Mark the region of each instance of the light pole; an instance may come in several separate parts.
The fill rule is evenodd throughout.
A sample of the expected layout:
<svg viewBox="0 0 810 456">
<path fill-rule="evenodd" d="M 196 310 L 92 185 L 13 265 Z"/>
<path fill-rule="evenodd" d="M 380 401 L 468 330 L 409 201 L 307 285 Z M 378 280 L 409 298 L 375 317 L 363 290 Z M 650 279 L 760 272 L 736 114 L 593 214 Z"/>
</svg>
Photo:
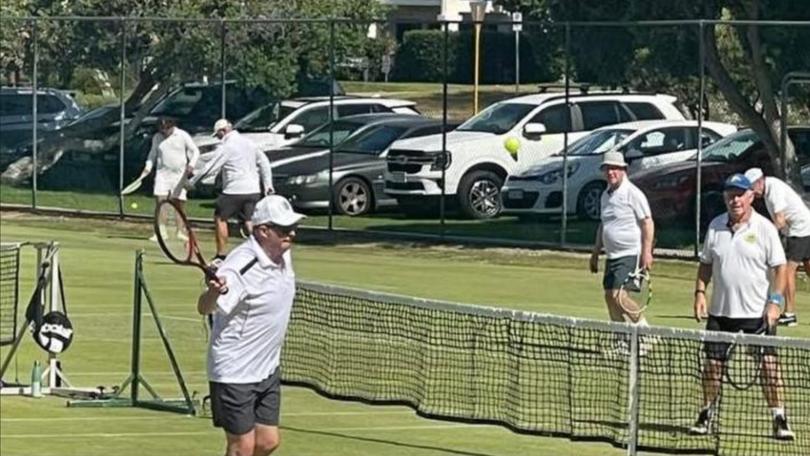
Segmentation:
<svg viewBox="0 0 810 456">
<path fill-rule="evenodd" d="M 471 16 L 474 26 L 475 35 L 474 50 L 474 114 L 478 114 L 478 96 L 479 74 L 480 34 L 481 26 L 485 16 L 487 3 L 486 1 L 469 1 Z"/>
</svg>

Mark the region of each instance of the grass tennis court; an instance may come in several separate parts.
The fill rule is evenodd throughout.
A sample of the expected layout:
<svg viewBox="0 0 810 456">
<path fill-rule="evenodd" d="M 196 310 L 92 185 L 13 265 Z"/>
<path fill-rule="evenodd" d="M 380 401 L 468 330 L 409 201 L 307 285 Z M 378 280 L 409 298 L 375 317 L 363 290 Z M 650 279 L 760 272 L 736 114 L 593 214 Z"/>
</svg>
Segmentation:
<svg viewBox="0 0 810 456">
<path fill-rule="evenodd" d="M 113 385 L 125 380 L 129 361 L 134 250 L 146 248 L 145 273 L 191 390 L 205 391 L 205 337 L 200 319 L 194 313 L 194 301 L 202 286 L 196 271 L 169 266 L 155 246 L 148 244 L 149 226 L 96 220 L 42 218 L 3 212 L 2 241 L 59 240 L 69 311 L 77 331 L 73 346 L 62 358 L 69 379 L 79 386 Z M 583 317 L 605 319 L 598 277 L 587 273 L 585 256 L 493 249 L 432 247 L 355 242 L 337 245 L 321 235 L 302 233 L 295 254 L 296 273 L 300 279 L 338 284 L 393 293 Z M 422 419 L 406 407 L 374 406 L 327 400 L 304 388 L 284 388 L 281 455 L 306 454 L 480 455 L 537 454 L 617 455 L 625 452 L 605 444 L 569 441 L 565 439 L 518 435 L 496 426 L 470 425 Z M 222 432 L 211 427 L 209 419 L 133 409 L 77 409 L 64 407 L 63 399 L 2 398 L 0 454 L 7 455 L 64 455 L 221 454 Z M 655 324 L 696 328 L 691 318 L 691 292 L 696 265 L 686 262 L 659 262 L 654 270 L 656 298 L 648 318 Z M 144 319 L 143 368 L 146 379 L 168 397 L 178 393 L 160 344 L 148 319 Z M 23 342 L 17 370 L 20 380 L 28 382 L 32 360 L 46 358 L 29 339 Z M 810 302 L 807 282 L 800 282 L 799 312 L 806 315 Z M 810 324 L 782 330 L 783 335 L 810 338 Z M 31 283 L 31 270 L 26 270 L 26 283 Z M 23 265 L 34 265 L 30 254 Z M 28 298 L 24 289 L 21 300 Z"/>
</svg>

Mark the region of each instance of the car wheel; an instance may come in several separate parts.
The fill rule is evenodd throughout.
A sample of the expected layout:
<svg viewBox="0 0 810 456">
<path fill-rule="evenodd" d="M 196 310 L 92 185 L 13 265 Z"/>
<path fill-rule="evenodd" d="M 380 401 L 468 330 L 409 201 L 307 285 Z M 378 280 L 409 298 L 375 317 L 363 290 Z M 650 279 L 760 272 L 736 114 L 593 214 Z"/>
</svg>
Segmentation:
<svg viewBox="0 0 810 456">
<path fill-rule="evenodd" d="M 373 206 L 373 196 L 369 185 L 361 179 L 353 177 L 349 177 L 339 181 L 335 188 L 335 208 L 339 214 L 351 216 L 358 216 L 366 214 L 370 212 Z"/>
<path fill-rule="evenodd" d="M 504 180 L 497 174 L 491 171 L 480 170 L 468 173 L 460 181 L 458 192 L 459 204 L 463 213 L 468 216 L 475 219 L 487 219 L 495 217 L 501 212 L 502 206 L 500 192 Z"/>
<path fill-rule="evenodd" d="M 606 187 L 606 182 L 592 182 L 585 186 L 581 191 L 578 197 L 577 204 L 577 214 L 585 219 L 597 221 L 600 220 L 601 204 L 601 196 Z"/>
</svg>

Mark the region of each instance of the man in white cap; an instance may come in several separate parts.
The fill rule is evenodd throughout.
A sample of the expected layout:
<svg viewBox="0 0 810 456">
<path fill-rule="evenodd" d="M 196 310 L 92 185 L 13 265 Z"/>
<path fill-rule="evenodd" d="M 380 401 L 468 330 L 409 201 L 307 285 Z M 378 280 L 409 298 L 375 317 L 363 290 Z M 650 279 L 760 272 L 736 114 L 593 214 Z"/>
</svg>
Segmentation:
<svg viewBox="0 0 810 456">
<path fill-rule="evenodd" d="M 653 263 L 652 249 L 654 234 L 654 226 L 648 201 L 644 193 L 627 178 L 627 165 L 621 152 L 606 152 L 603 157 L 601 168 L 608 185 L 601 197 L 601 222 L 598 228 L 589 266 L 592 273 L 598 273 L 598 259 L 603 246 L 607 257 L 603 279 L 604 298 L 611 320 L 645 325 L 647 324 L 638 304 L 632 301 L 621 288 L 625 280 L 639 268 L 649 270 Z"/>
<path fill-rule="evenodd" d="M 209 174 L 216 174 L 222 171 L 222 192 L 217 198 L 214 215 L 216 227 L 215 235 L 216 245 L 215 261 L 225 258 L 228 236 L 228 220 L 234 217 L 238 217 L 247 233 L 252 232 L 250 218 L 256 203 L 263 195 L 273 193 L 271 167 L 269 160 L 256 144 L 236 131 L 227 119 L 219 119 L 214 126 L 214 133 L 222 142 L 215 156 L 204 169 L 188 181 L 191 186 Z"/>
<path fill-rule="evenodd" d="M 277 195 L 268 195 L 258 202 L 252 215 L 252 235 L 228 255 L 216 271 L 217 279 L 209 281 L 207 290 L 198 299 L 198 312 L 203 315 L 214 315 L 208 354 L 208 374 L 214 426 L 224 428 L 227 443 L 226 456 L 247 455 L 257 456 L 270 454 L 280 443 L 279 429 L 280 397 L 280 354 L 286 332 L 295 293 L 295 280 L 290 249 L 295 238 L 297 225 L 304 215 L 296 213 L 285 198 Z"/>
<path fill-rule="evenodd" d="M 760 168 L 752 168 L 745 171 L 745 176 L 752 184 L 753 192 L 757 198 L 763 198 L 768 211 L 775 226 L 785 236 L 785 252 L 787 260 L 787 266 L 785 296 L 786 308 L 779 320 L 780 325 L 794 326 L 798 324 L 796 313 L 796 277 L 799 265 L 803 263 L 806 274 L 810 274 L 810 210 L 796 191 L 783 181 L 775 177 L 765 176 Z"/>
<path fill-rule="evenodd" d="M 150 150 L 140 177 L 142 178 L 150 174 L 154 166 L 156 173 L 153 188 L 156 204 L 167 198 L 171 198 L 177 201 L 181 208 L 186 200 L 186 191 L 180 184 L 194 168 L 200 154 L 199 150 L 188 133 L 176 126 L 175 120 L 169 117 L 161 117 L 157 124 L 157 131 L 152 138 Z M 165 220 L 159 220 L 160 231 L 165 231 Z M 157 241 L 157 234 L 150 236 L 150 241 Z M 178 232 L 177 236 L 183 238 L 186 234 Z"/>
<path fill-rule="evenodd" d="M 786 269 L 784 252 L 774 225 L 751 208 L 754 197 L 750 181 L 743 174 L 734 174 L 725 181 L 723 195 L 727 211 L 712 220 L 706 233 L 695 284 L 693 309 L 695 319 L 699 322 L 708 315 L 706 329 L 712 331 L 759 333 L 764 330 L 767 335 L 775 335 L 777 322 L 783 303 L 784 278 Z M 729 344 L 720 342 L 705 342 L 704 347 L 706 358 L 702 374 L 703 404 L 695 423 L 690 429 L 690 433 L 702 435 L 711 433 L 717 405 Z M 779 359 L 773 346 L 765 346 L 760 362 L 763 395 L 772 413 L 773 437 L 780 440 L 792 440 L 796 437 L 788 424 L 784 401 L 784 383 L 781 377 Z M 706 292 L 710 282 L 714 282 L 710 303 L 707 307 Z"/>
</svg>

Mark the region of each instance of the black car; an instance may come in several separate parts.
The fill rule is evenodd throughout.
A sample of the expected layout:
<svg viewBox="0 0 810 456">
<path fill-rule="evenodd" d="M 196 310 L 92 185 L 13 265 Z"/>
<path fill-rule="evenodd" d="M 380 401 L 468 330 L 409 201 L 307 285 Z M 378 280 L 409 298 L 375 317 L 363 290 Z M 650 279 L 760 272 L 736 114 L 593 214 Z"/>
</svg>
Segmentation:
<svg viewBox="0 0 810 456">
<path fill-rule="evenodd" d="M 335 122 L 333 132 L 338 131 L 332 156 L 333 171 L 332 175 L 334 208 L 337 213 L 352 216 L 367 214 L 382 206 L 394 205 L 397 201 L 387 197 L 383 191 L 384 181 L 383 175 L 386 165 L 385 156 L 390 146 L 395 140 L 442 133 L 442 121 L 412 115 L 374 114 L 353 116 Z M 328 147 L 329 130 L 327 125 L 315 131 L 290 148 L 269 152 L 273 166 L 273 181 L 276 192 L 289 198 L 295 207 L 302 209 L 328 209 L 330 199 L 329 176 L 330 159 Z M 306 155 L 298 154 L 307 143 L 311 146 L 322 143 L 322 150 L 309 148 Z"/>
</svg>

